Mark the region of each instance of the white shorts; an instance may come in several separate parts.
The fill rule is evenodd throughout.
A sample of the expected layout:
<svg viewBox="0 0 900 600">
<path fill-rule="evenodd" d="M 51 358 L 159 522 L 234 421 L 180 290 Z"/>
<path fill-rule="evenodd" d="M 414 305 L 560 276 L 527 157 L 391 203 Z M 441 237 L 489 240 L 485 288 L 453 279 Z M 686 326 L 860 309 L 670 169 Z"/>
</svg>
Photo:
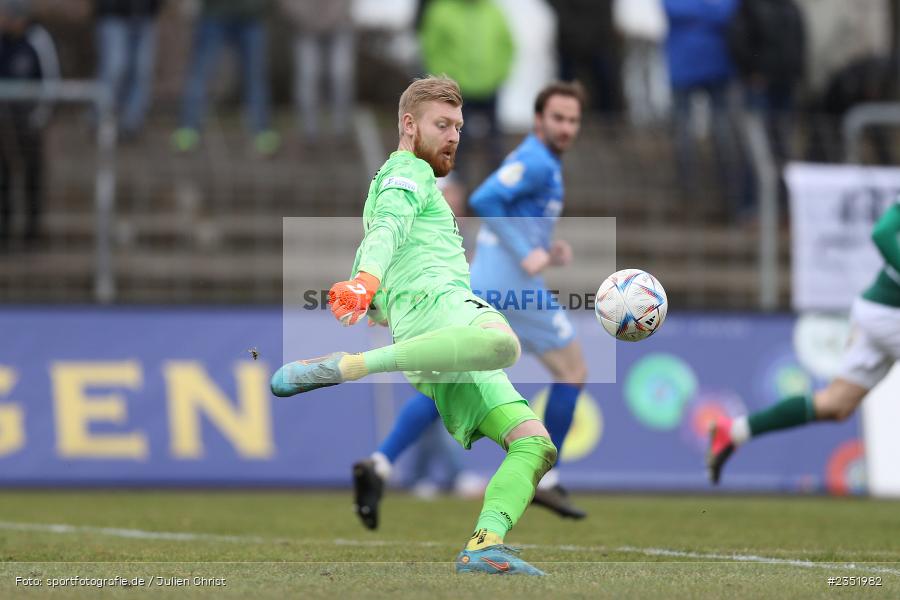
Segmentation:
<svg viewBox="0 0 900 600">
<path fill-rule="evenodd" d="M 851 332 L 838 377 L 868 389 L 874 388 L 888 373 L 896 361 L 900 360 L 900 308 L 875 303 L 858 297 L 854 302 L 851 312 Z"/>
</svg>

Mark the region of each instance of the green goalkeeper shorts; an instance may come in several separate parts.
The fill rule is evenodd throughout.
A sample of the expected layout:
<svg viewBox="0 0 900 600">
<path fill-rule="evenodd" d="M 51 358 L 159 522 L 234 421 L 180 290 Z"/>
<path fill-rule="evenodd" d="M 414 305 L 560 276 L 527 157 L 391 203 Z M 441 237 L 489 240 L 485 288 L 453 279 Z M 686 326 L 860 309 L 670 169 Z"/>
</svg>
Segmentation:
<svg viewBox="0 0 900 600">
<path fill-rule="evenodd" d="M 520 423 L 532 419 L 537 419 L 525 400 L 514 388 L 503 370 L 454 372 L 443 373 L 433 372 L 404 372 L 405 377 L 419 391 L 433 399 L 447 430 L 464 448 L 469 449 L 474 441 L 484 436 L 479 427 L 491 411 L 499 406 L 521 404 L 524 411 L 517 408 L 507 411 L 516 423 L 507 426 L 507 433 Z M 395 343 L 447 326 L 471 325 L 475 326 L 490 322 L 508 324 L 504 316 L 468 290 L 455 290 L 441 295 L 438 299 L 424 301 L 408 312 L 392 330 Z"/>
</svg>

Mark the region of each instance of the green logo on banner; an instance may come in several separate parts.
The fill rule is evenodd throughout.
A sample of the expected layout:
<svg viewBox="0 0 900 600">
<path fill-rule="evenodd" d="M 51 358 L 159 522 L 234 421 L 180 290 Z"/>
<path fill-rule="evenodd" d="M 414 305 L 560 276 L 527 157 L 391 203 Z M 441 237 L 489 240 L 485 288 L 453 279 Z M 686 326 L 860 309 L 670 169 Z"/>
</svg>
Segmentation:
<svg viewBox="0 0 900 600">
<path fill-rule="evenodd" d="M 659 430 L 673 430 L 682 422 L 685 407 L 697 391 L 697 378 L 692 368 L 684 361 L 674 355 L 664 354 L 652 354 L 637 362 L 628 374 L 625 384 L 625 395 L 627 404 L 635 417 L 648 428 Z"/>
</svg>

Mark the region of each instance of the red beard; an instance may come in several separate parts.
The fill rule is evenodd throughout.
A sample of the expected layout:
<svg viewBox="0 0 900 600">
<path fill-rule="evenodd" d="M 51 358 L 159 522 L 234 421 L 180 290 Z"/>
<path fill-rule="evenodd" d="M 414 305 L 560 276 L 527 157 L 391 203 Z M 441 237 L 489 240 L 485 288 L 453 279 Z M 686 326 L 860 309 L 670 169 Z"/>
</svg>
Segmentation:
<svg viewBox="0 0 900 600">
<path fill-rule="evenodd" d="M 426 161 L 432 168 L 436 177 L 443 177 L 449 174 L 452 170 L 455 164 L 455 160 L 456 146 L 444 149 L 436 148 L 425 144 L 421 137 L 417 131 L 414 141 L 414 154 L 419 158 Z M 443 155 L 444 150 L 450 152 L 449 158 Z"/>
</svg>

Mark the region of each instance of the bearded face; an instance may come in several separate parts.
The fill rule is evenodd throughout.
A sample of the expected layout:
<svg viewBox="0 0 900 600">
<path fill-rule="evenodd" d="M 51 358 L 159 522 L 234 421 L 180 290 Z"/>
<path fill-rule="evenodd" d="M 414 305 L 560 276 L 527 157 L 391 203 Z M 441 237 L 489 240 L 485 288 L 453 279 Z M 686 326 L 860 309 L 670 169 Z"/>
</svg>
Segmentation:
<svg viewBox="0 0 900 600">
<path fill-rule="evenodd" d="M 454 168 L 456 151 L 458 147 L 460 136 L 460 130 L 463 124 L 461 107 L 456 107 L 447 103 L 432 101 L 425 103 L 422 107 L 419 115 L 415 117 L 416 129 L 413 138 L 413 149 L 416 156 L 425 161 L 431 166 L 436 177 L 446 176 Z"/>
<path fill-rule="evenodd" d="M 535 124 L 535 131 L 538 137 L 557 155 L 561 155 L 571 147 L 579 133 L 581 121 L 581 109 L 578 100 L 572 97 L 561 95 L 554 95 L 549 98 L 542 114 L 536 115 Z"/>
<path fill-rule="evenodd" d="M 419 130 L 416 134 L 414 140 L 414 154 L 419 158 L 426 161 L 432 168 L 436 177 L 443 177 L 450 173 L 455 165 L 455 156 L 457 148 L 457 143 L 447 143 L 440 139 L 430 139 Z"/>
</svg>

